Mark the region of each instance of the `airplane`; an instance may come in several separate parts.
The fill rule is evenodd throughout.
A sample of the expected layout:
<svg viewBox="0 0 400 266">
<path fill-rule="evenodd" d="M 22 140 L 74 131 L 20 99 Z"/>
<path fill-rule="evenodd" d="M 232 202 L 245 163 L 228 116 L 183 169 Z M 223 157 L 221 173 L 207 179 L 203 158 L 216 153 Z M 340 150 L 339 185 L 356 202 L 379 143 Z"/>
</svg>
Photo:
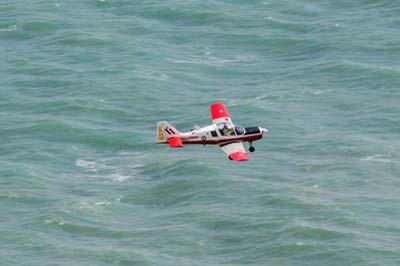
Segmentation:
<svg viewBox="0 0 400 266">
<path fill-rule="evenodd" d="M 187 144 L 219 145 L 222 150 L 227 154 L 229 159 L 235 161 L 247 161 L 249 158 L 243 146 L 243 142 L 249 142 L 250 146 L 248 151 L 253 152 L 256 150 L 252 144 L 253 142 L 262 138 L 264 133 L 268 132 L 267 128 L 257 127 L 246 127 L 244 128 L 238 125 L 234 125 L 231 120 L 227 110 L 223 103 L 215 103 L 210 105 L 211 115 L 213 124 L 205 127 L 195 126 L 190 132 L 182 133 L 180 132 L 166 121 L 157 121 L 157 144 L 168 144 L 172 148 L 180 148 Z"/>
</svg>

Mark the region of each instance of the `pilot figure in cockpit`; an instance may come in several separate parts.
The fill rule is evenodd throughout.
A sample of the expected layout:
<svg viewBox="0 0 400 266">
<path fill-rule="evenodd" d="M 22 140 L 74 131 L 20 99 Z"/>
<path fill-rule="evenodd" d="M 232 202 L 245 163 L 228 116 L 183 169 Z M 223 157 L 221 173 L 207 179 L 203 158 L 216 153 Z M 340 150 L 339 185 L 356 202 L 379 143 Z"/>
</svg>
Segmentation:
<svg viewBox="0 0 400 266">
<path fill-rule="evenodd" d="M 225 123 L 224 126 L 223 130 L 223 134 L 228 136 L 232 135 L 233 131 L 231 127 L 227 125 L 229 124 Z"/>
</svg>

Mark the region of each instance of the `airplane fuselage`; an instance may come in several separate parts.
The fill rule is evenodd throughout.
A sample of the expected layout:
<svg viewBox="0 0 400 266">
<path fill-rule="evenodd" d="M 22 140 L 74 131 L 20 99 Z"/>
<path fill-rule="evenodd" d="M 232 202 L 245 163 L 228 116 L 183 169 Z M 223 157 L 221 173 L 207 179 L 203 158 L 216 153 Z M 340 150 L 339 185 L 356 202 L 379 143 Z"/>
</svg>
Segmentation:
<svg viewBox="0 0 400 266">
<path fill-rule="evenodd" d="M 263 133 L 267 131 L 266 129 L 259 127 L 248 127 L 244 128 L 235 126 L 235 128 L 230 132 L 223 132 L 223 130 L 219 130 L 215 124 L 209 126 L 193 130 L 189 132 L 185 133 L 181 133 L 182 143 L 185 144 L 191 144 L 214 145 L 219 145 L 224 143 L 228 143 L 233 141 L 252 142 L 260 139 L 263 137 Z"/>
</svg>

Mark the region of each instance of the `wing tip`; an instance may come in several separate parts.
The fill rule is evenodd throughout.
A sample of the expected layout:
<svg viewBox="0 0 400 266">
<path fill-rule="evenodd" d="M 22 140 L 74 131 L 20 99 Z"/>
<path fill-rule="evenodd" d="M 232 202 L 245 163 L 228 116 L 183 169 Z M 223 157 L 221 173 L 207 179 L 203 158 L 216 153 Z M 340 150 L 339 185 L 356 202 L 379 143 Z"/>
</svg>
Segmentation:
<svg viewBox="0 0 400 266">
<path fill-rule="evenodd" d="M 249 158 L 246 152 L 242 150 L 240 151 L 238 151 L 231 154 L 229 156 L 230 159 L 236 161 L 245 161 L 249 160 Z"/>
<path fill-rule="evenodd" d="M 212 118 L 212 120 L 214 120 L 220 118 L 229 117 L 229 114 L 224 104 L 222 103 L 215 103 L 211 105 L 210 106 Z"/>
</svg>

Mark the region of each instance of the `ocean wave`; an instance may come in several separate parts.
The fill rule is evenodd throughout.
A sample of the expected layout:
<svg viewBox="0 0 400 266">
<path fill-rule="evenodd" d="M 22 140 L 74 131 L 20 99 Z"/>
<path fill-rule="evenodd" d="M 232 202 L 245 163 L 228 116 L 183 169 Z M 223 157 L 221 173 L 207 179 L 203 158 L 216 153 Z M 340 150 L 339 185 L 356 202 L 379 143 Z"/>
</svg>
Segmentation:
<svg viewBox="0 0 400 266">
<path fill-rule="evenodd" d="M 16 25 L 12 25 L 5 27 L 0 27 L 0 32 L 10 32 L 18 30 L 18 25 L 14 24 Z"/>
<path fill-rule="evenodd" d="M 390 163 L 394 163 L 396 162 L 392 159 L 390 158 L 392 157 L 385 154 L 377 154 L 375 155 L 369 156 L 359 159 L 362 161 L 368 161 L 379 162 Z"/>
<path fill-rule="evenodd" d="M 142 169 L 144 165 L 137 162 L 140 161 L 141 154 L 128 154 L 124 156 L 115 156 L 107 158 L 100 158 L 96 160 L 78 159 L 74 162 L 76 166 L 84 169 L 93 178 L 98 178 L 111 183 L 118 184 L 126 182 L 132 179 L 135 179 L 143 177 Z M 115 167 L 114 163 L 118 162 L 117 166 L 122 161 L 127 161 L 130 160 L 137 163 L 129 163 L 123 167 Z"/>
</svg>

